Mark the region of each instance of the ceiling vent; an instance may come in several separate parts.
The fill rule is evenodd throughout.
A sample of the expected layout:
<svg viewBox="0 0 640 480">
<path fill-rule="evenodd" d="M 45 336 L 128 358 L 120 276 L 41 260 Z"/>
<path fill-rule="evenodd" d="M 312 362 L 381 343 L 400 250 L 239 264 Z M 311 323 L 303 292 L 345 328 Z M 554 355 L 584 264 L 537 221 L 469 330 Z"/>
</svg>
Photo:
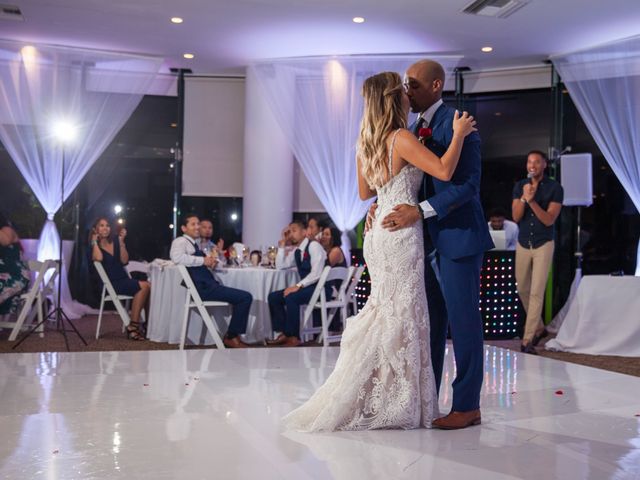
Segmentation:
<svg viewBox="0 0 640 480">
<path fill-rule="evenodd" d="M 504 18 L 508 17 L 527 4 L 530 0 L 476 0 L 461 11 L 468 14 L 492 17 Z"/>
<path fill-rule="evenodd" d="M 20 9 L 18 6 L 10 5 L 0 5 L 0 20 L 24 21 L 24 18 Z"/>
</svg>

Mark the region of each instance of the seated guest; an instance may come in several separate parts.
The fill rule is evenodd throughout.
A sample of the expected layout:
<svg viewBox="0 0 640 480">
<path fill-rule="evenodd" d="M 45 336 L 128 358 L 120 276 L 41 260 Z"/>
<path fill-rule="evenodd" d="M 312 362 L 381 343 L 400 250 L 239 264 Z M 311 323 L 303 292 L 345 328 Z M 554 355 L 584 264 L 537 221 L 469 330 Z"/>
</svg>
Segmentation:
<svg viewBox="0 0 640 480">
<path fill-rule="evenodd" d="M 150 295 L 150 285 L 148 281 L 132 279 L 127 273 L 124 267 L 129 261 L 129 255 L 125 243 L 127 232 L 126 228 L 121 228 L 115 241 L 111 234 L 111 227 L 108 219 L 102 217 L 95 221 L 90 234 L 91 242 L 91 260 L 101 262 L 107 275 L 117 294 L 132 296 L 130 324 L 126 328 L 128 339 L 140 341 L 145 339 L 140 328 L 140 318 L 142 309 L 145 308 L 148 316 L 149 309 L 148 303 Z"/>
<path fill-rule="evenodd" d="M 205 255 L 198 245 L 199 219 L 196 215 L 188 214 L 182 219 L 181 229 L 184 235 L 177 238 L 171 243 L 170 258 L 174 263 L 186 266 L 199 294 L 204 301 L 221 301 L 230 303 L 233 307 L 231 322 L 223 340 L 224 345 L 229 348 L 244 348 L 249 346 L 240 340 L 239 335 L 245 333 L 248 321 L 248 317 L 253 298 L 251 294 L 245 291 L 224 286 L 217 281 L 210 269 L 214 269 L 218 263 L 218 258 Z"/>
<path fill-rule="evenodd" d="M 514 222 L 506 219 L 506 214 L 504 210 L 500 208 L 495 208 L 489 212 L 489 219 L 488 226 L 491 231 L 505 231 L 506 243 L 506 250 L 511 250 L 515 251 L 519 232 L 519 226 Z"/>
<path fill-rule="evenodd" d="M 287 252 L 290 249 L 286 247 L 292 247 L 292 245 L 295 249 L 295 246 L 291 237 L 290 232 L 290 225 L 288 225 L 282 230 L 280 244 L 284 239 L 284 245 L 279 245 L 279 247 L 284 247 Z"/>
<path fill-rule="evenodd" d="M 341 247 L 342 245 L 340 230 L 334 227 L 324 227 L 322 231 L 321 241 L 320 242 L 327 253 L 326 265 L 333 267 L 347 267 L 347 262 Z M 332 280 L 325 283 L 325 294 L 327 299 L 337 298 L 339 290 L 342 284 L 342 280 Z M 341 324 L 339 315 L 335 315 L 329 327 L 330 331 L 337 331 L 341 330 Z M 314 311 L 314 325 L 321 325 L 319 311 Z"/>
<path fill-rule="evenodd" d="M 322 234 L 320 242 L 327 253 L 327 258 L 326 265 L 333 267 L 346 267 L 347 263 L 341 247 L 342 243 L 340 230 L 334 227 L 326 227 L 322 230 Z"/>
<path fill-rule="evenodd" d="M 274 345 L 280 345 L 288 347 L 294 347 L 301 344 L 300 335 L 300 306 L 308 303 L 324 268 L 326 259 L 326 253 L 320 244 L 314 240 L 309 240 L 304 222 L 294 221 L 289 225 L 288 234 L 291 242 L 298 247 L 292 252 L 286 253 L 284 248 L 287 240 L 284 232 L 279 244 L 276 260 L 276 268 L 281 269 L 296 266 L 301 279 L 298 283 L 283 290 L 272 292 L 268 297 L 269 308 L 271 315 L 273 330 L 281 332 L 276 339 L 268 343 Z"/>
<path fill-rule="evenodd" d="M 202 219 L 199 223 L 199 233 L 198 246 L 206 256 L 215 249 L 218 252 L 218 256 L 224 257 L 224 240 L 220 237 L 216 243 L 212 242 L 213 232 L 213 224 L 211 220 L 207 219 Z"/>
<path fill-rule="evenodd" d="M 0 228 L 0 315 L 4 315 L 10 313 L 14 313 L 18 308 L 20 301 L 20 295 L 26 291 L 29 285 L 30 279 L 30 274 L 28 266 L 22 257 L 22 250 L 18 235 L 14 229 L 6 219 L 2 218 Z"/>
<path fill-rule="evenodd" d="M 320 224 L 316 218 L 312 217 L 308 220 L 307 227 L 307 237 L 311 240 L 315 240 L 320 242 L 322 235 L 323 225 Z"/>
</svg>

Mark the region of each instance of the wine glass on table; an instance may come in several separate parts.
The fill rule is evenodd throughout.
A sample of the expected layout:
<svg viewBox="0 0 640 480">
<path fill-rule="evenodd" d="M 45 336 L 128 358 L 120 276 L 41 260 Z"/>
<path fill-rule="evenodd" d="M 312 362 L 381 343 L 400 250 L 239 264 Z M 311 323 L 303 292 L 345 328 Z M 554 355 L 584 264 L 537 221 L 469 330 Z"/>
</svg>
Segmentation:
<svg viewBox="0 0 640 480">
<path fill-rule="evenodd" d="M 271 268 L 275 268 L 275 262 L 277 254 L 277 248 L 274 246 L 270 246 L 268 250 L 268 255 L 269 265 Z"/>
<path fill-rule="evenodd" d="M 243 262 L 244 266 L 251 266 L 250 253 L 250 249 L 246 244 L 243 248 L 242 254 L 243 258 Z"/>
</svg>

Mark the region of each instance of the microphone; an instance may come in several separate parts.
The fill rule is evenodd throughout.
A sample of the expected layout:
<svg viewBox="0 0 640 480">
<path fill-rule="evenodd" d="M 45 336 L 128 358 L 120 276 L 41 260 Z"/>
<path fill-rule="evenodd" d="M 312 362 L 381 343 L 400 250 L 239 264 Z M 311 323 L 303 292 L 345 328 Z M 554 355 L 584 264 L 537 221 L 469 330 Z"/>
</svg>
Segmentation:
<svg viewBox="0 0 640 480">
<path fill-rule="evenodd" d="M 532 183 L 532 179 L 534 178 L 535 174 L 532 172 L 528 172 L 527 177 L 529 185 L 530 184 Z"/>
</svg>

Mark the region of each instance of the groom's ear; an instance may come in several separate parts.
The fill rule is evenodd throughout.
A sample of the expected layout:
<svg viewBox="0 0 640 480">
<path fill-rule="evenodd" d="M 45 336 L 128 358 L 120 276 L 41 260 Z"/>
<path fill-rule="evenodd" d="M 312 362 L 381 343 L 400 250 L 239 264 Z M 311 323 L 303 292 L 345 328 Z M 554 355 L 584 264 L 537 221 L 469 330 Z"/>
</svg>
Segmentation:
<svg viewBox="0 0 640 480">
<path fill-rule="evenodd" d="M 437 91 L 442 91 L 443 89 L 443 81 L 440 79 L 437 78 L 433 80 L 432 85 L 433 89 Z"/>
</svg>

